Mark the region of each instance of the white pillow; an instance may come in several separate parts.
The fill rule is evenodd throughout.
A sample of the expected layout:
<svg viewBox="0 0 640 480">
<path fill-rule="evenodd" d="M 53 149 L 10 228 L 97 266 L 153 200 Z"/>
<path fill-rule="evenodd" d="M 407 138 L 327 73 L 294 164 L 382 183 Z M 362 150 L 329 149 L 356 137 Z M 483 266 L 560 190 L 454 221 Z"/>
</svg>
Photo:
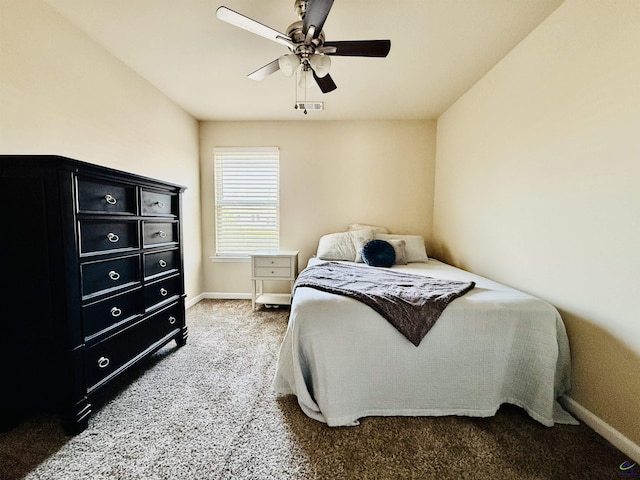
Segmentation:
<svg viewBox="0 0 640 480">
<path fill-rule="evenodd" d="M 317 257 L 323 260 L 344 260 L 354 262 L 358 261 L 362 262 L 360 252 L 365 243 L 373 238 L 373 230 L 360 230 L 352 232 L 339 232 L 324 235 L 320 238 L 317 251 Z"/>
<path fill-rule="evenodd" d="M 372 230 L 377 233 L 382 233 L 386 234 L 390 233 L 388 229 L 385 227 L 381 226 L 377 226 L 364 224 L 355 223 L 350 225 L 349 226 L 348 230 L 350 231 L 363 230 Z"/>
<path fill-rule="evenodd" d="M 354 261 L 356 254 L 353 240 L 349 232 L 340 232 L 336 233 L 326 234 L 320 238 L 317 251 L 317 257 L 324 260 L 345 260 Z"/>
<path fill-rule="evenodd" d="M 389 234 L 375 233 L 373 238 L 390 242 L 390 240 L 405 240 L 406 257 L 407 263 L 427 262 L 428 258 L 425 246 L 424 237 L 417 235 L 409 235 Z"/>
<path fill-rule="evenodd" d="M 361 255 L 364 245 L 370 241 L 374 239 L 374 231 L 369 229 L 362 229 L 349 232 L 352 237 L 356 254 L 355 257 L 355 262 L 363 263 L 364 261 Z"/>
<path fill-rule="evenodd" d="M 407 263 L 406 244 L 406 240 L 388 240 L 388 243 L 391 244 L 394 249 L 395 253 L 395 260 L 394 264 L 399 265 L 406 265 Z"/>
</svg>

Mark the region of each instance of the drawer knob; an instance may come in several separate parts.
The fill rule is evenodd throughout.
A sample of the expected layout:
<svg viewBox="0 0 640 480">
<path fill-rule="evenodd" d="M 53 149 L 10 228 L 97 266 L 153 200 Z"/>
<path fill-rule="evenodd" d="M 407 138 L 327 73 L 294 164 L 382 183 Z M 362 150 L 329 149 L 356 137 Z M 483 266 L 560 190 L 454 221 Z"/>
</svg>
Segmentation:
<svg viewBox="0 0 640 480">
<path fill-rule="evenodd" d="M 107 239 L 112 243 L 117 243 L 119 240 L 119 236 L 116 234 L 112 232 L 109 232 L 107 235 Z"/>
<path fill-rule="evenodd" d="M 112 270 L 112 271 L 109 272 L 108 275 L 111 280 L 115 281 L 120 279 L 120 274 L 117 272 Z"/>
<path fill-rule="evenodd" d="M 119 317 L 122 313 L 122 310 L 117 307 L 113 307 L 110 311 L 111 315 L 115 318 Z"/>
<path fill-rule="evenodd" d="M 111 205 L 115 205 L 117 203 L 117 199 L 113 196 L 110 194 L 108 194 L 104 196 L 106 202 Z"/>
<path fill-rule="evenodd" d="M 168 321 L 171 325 L 175 324 L 177 320 L 176 317 L 172 316 L 170 316 L 168 320 Z"/>
<path fill-rule="evenodd" d="M 161 296 L 165 296 L 169 293 L 168 292 L 163 286 L 160 290 L 160 291 Z"/>
<path fill-rule="evenodd" d="M 160 267 L 164 268 L 167 266 L 167 262 L 164 259 L 160 259 L 158 263 Z"/>
<path fill-rule="evenodd" d="M 106 357 L 100 357 L 97 363 L 99 368 L 106 368 L 110 363 L 110 359 Z"/>
<path fill-rule="evenodd" d="M 165 206 L 165 204 L 161 201 L 157 201 L 156 204 L 159 208 L 164 208 Z"/>
<path fill-rule="evenodd" d="M 160 230 L 159 232 L 158 230 L 158 235 L 162 238 L 166 238 L 167 235 L 165 231 Z"/>
</svg>

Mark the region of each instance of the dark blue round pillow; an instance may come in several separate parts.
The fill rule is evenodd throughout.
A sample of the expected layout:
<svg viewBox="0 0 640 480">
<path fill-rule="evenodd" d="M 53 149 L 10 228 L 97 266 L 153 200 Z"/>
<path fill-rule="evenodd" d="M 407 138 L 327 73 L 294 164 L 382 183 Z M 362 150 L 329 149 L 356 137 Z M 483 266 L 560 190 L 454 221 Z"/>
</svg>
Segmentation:
<svg viewBox="0 0 640 480">
<path fill-rule="evenodd" d="M 362 250 L 361 255 L 365 263 L 370 266 L 381 267 L 391 267 L 395 262 L 395 251 L 392 245 L 385 241 L 376 239 L 370 241 L 365 244 Z"/>
</svg>

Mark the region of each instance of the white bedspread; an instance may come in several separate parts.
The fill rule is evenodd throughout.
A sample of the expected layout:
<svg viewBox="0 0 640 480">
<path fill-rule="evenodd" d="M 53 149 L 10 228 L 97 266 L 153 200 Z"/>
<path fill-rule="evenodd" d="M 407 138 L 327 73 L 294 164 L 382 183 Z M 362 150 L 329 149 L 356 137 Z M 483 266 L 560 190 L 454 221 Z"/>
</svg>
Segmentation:
<svg viewBox="0 0 640 480">
<path fill-rule="evenodd" d="M 484 417 L 494 415 L 502 403 L 515 404 L 525 409 L 532 418 L 547 426 L 557 423 L 577 424 L 576 420 L 560 406 L 556 400 L 570 389 L 570 364 L 569 345 L 562 318 L 553 306 L 532 296 L 430 258 L 427 263 L 393 266 L 394 270 L 441 278 L 477 282 L 473 290 L 450 304 L 417 348 L 371 308 L 353 299 L 308 288 L 298 288 L 293 299 L 288 327 L 280 352 L 273 388 L 277 394 L 294 394 L 305 414 L 330 426 L 358 425 L 358 418 L 369 416 L 426 416 L 459 415 Z M 312 258 L 309 264 L 322 262 Z"/>
</svg>

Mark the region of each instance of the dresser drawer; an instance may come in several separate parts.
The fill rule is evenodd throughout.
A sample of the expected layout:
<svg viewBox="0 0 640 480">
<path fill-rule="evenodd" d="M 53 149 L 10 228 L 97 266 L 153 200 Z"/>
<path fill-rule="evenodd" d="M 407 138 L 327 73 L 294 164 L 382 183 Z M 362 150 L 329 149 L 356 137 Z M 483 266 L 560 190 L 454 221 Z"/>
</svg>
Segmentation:
<svg viewBox="0 0 640 480">
<path fill-rule="evenodd" d="M 83 314 L 83 324 L 85 340 L 89 341 L 97 335 L 105 333 L 112 329 L 130 321 L 144 312 L 143 305 L 143 292 L 141 287 L 137 289 L 105 299 L 95 303 L 87 305 L 82 308 Z"/>
<path fill-rule="evenodd" d="M 254 278 L 281 278 L 288 279 L 292 277 L 292 272 L 290 267 L 285 268 L 279 267 L 254 267 Z"/>
<path fill-rule="evenodd" d="M 89 254 L 122 249 L 132 249 L 139 248 L 138 221 L 126 221 L 116 222 L 100 221 L 82 220 L 79 222 L 80 246 L 81 254 Z"/>
<path fill-rule="evenodd" d="M 147 312 L 169 301 L 175 300 L 182 292 L 182 278 L 179 274 L 171 277 L 165 278 L 146 285 L 144 294 L 145 296 L 145 308 Z"/>
<path fill-rule="evenodd" d="M 111 182 L 105 182 L 79 177 L 78 180 L 78 211 L 84 213 L 126 214 L 134 215 L 137 213 L 136 204 L 136 191 L 134 186 L 128 185 L 124 185 Z"/>
<path fill-rule="evenodd" d="M 168 336 L 179 332 L 179 327 L 183 322 L 179 306 L 175 304 L 117 333 L 87 349 L 85 356 L 86 363 L 85 368 L 87 383 L 90 392 L 110 377 L 114 376 L 137 360 L 148 354 L 162 342 Z"/>
<path fill-rule="evenodd" d="M 145 247 L 168 243 L 176 243 L 178 240 L 178 224 L 175 222 L 155 222 L 145 221 L 143 225 L 143 242 Z"/>
<path fill-rule="evenodd" d="M 165 216 L 170 215 L 177 216 L 177 196 L 166 193 L 152 191 L 146 190 L 142 190 L 141 199 L 142 215 L 156 215 Z"/>
<path fill-rule="evenodd" d="M 83 299 L 108 290 L 140 282 L 140 267 L 139 255 L 123 257 L 115 259 L 81 264 L 82 291 Z"/>
<path fill-rule="evenodd" d="M 144 277 L 147 278 L 171 272 L 179 268 L 180 264 L 180 253 L 178 249 L 144 254 Z"/>
</svg>

